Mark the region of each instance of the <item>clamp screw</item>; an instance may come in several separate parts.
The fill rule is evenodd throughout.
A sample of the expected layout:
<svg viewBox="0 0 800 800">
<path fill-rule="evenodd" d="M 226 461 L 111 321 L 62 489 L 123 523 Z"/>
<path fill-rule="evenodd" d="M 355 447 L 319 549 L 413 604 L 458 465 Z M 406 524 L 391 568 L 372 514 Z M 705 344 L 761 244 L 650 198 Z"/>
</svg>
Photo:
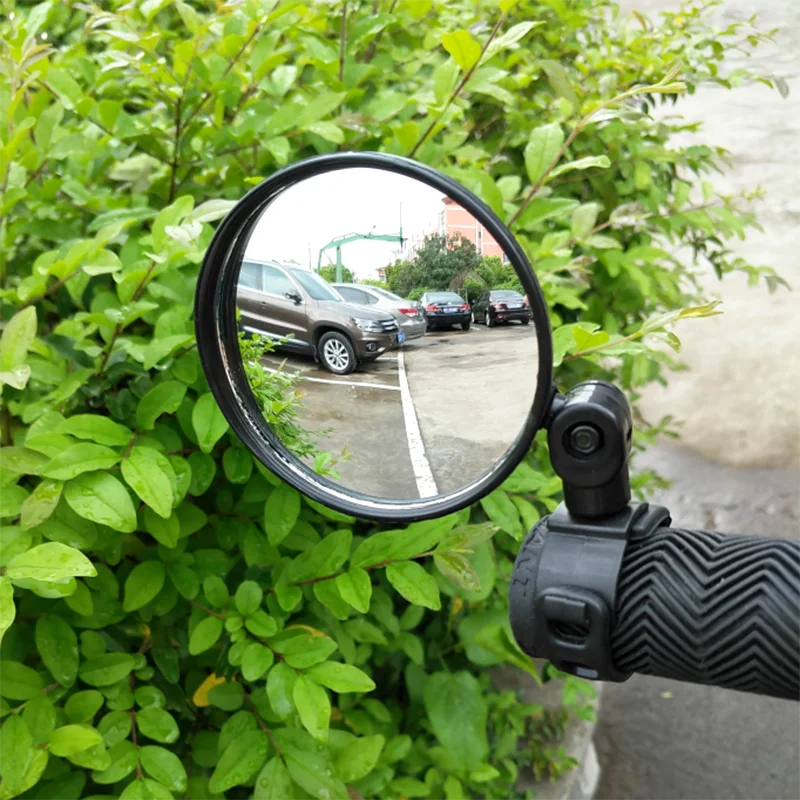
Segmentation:
<svg viewBox="0 0 800 800">
<path fill-rule="evenodd" d="M 584 424 L 576 426 L 570 433 L 570 446 L 578 453 L 582 455 L 590 455 L 597 451 L 602 445 L 602 436 L 600 431 L 593 426 Z"/>
</svg>

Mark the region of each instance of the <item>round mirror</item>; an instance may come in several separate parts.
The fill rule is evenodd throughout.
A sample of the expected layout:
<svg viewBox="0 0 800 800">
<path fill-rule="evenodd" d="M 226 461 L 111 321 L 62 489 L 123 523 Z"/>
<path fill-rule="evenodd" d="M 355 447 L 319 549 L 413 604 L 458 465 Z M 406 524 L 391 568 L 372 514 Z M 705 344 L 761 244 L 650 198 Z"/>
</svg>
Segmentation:
<svg viewBox="0 0 800 800">
<path fill-rule="evenodd" d="M 485 205 L 453 180 L 412 161 L 383 155 L 350 153 L 311 159 L 281 171 L 248 194 L 222 222 L 206 255 L 197 294 L 196 317 L 198 344 L 209 384 L 232 427 L 266 466 L 313 498 L 339 510 L 376 519 L 408 520 L 429 517 L 461 508 L 498 485 L 521 459 L 540 425 L 551 393 L 551 345 L 547 311 L 531 268 L 511 234 Z"/>
</svg>

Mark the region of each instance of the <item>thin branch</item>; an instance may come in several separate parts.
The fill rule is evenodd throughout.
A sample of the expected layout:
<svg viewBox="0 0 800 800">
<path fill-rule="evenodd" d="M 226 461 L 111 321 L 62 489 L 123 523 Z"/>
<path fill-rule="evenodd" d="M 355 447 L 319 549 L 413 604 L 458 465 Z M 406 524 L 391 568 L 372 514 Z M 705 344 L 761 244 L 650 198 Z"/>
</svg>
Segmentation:
<svg viewBox="0 0 800 800">
<path fill-rule="evenodd" d="M 580 132 L 586 118 L 583 119 L 575 126 L 566 139 L 557 153 L 548 165 L 540 177 L 527 194 L 520 207 L 507 223 L 509 227 L 517 220 L 524 210 L 541 188 L 550 172 L 555 168 L 569 147 Z"/>
<path fill-rule="evenodd" d="M 347 0 L 343 0 L 343 5 L 340 32 L 340 42 L 339 65 L 338 78 L 341 83 L 343 80 L 344 63 L 346 46 L 346 37 L 347 31 L 346 27 L 347 19 Z"/>
<path fill-rule="evenodd" d="M 115 343 L 122 331 L 124 327 L 122 323 L 117 323 L 106 348 L 103 353 L 100 365 L 94 375 L 101 375 L 109 359 Z M 153 262 L 148 269 L 140 281 L 135 290 L 131 299 L 131 303 L 137 301 L 143 292 L 149 277 L 155 267 L 155 262 Z"/>
<path fill-rule="evenodd" d="M 277 753 L 283 752 L 274 737 L 272 730 L 265 724 L 251 699 L 250 695 L 246 693 L 245 696 L 245 701 L 256 719 L 261 728 L 270 740 Z"/>
<path fill-rule="evenodd" d="M 594 115 L 605 108 L 620 103 L 628 98 L 647 93 L 660 93 L 670 88 L 670 84 L 662 82 L 651 86 L 639 87 L 629 90 L 601 103 L 586 114 L 578 121 L 562 145 L 558 152 L 548 165 L 542 174 L 527 194 L 520 207 L 507 223 L 510 227 L 516 221 L 543 185 L 550 172 L 555 168 L 574 140 L 589 123 Z"/>
<path fill-rule="evenodd" d="M 377 34 L 364 53 L 363 63 L 369 63 L 377 52 L 377 48 L 380 41 L 386 28 L 382 28 Z M 388 13 L 391 15 L 394 11 L 399 1 L 400 0 L 392 0 Z M 378 14 L 378 1 L 376 0 L 373 4 L 373 16 Z"/>
<path fill-rule="evenodd" d="M 254 29 L 252 33 L 243 44 L 221 75 L 220 80 L 224 78 L 234 67 L 252 41 L 262 30 L 263 24 L 258 24 Z M 191 123 L 200 112 L 208 101 L 212 96 L 212 92 L 206 91 L 201 98 L 198 104 L 192 111 L 184 122 L 183 127 L 185 131 Z M 272 8 L 277 7 L 278 3 Z"/>
<path fill-rule="evenodd" d="M 505 11 L 498 19 L 491 32 L 488 38 L 481 49 L 481 53 L 476 61 L 465 74 L 446 104 L 443 110 L 437 119 L 433 120 L 427 129 L 414 146 L 409 154 L 409 158 L 413 158 L 419 148 L 426 140 L 440 120 L 443 118 L 452 103 L 459 95 L 476 70 L 489 46 L 498 33 L 500 28 L 506 17 Z"/>
<path fill-rule="evenodd" d="M 210 615 L 222 620 L 226 619 L 224 615 L 213 610 L 199 603 L 194 600 L 190 600 L 191 605 L 192 605 Z"/>
<path fill-rule="evenodd" d="M 20 310 L 24 309 L 39 302 L 55 292 L 64 285 L 72 278 L 76 276 L 81 270 L 81 266 L 49 287 L 41 294 L 27 301 L 20 306 Z"/>
<path fill-rule="evenodd" d="M 10 421 L 11 418 L 10 411 L 4 402 L 1 410 L 0 408 L 0 441 L 4 447 L 12 444 Z"/>
</svg>

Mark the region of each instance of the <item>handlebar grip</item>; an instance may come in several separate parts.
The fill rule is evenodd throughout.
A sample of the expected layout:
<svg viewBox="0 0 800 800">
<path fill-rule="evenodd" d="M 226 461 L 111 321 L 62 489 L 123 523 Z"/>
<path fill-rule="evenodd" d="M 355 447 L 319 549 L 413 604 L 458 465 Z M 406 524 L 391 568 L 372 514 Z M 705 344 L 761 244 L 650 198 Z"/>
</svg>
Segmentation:
<svg viewBox="0 0 800 800">
<path fill-rule="evenodd" d="M 619 671 L 640 673 L 790 699 L 800 699 L 800 541 L 702 531 L 661 528 L 640 538 L 631 538 L 624 554 L 617 589 L 617 601 L 610 643 L 614 664 Z"/>
</svg>

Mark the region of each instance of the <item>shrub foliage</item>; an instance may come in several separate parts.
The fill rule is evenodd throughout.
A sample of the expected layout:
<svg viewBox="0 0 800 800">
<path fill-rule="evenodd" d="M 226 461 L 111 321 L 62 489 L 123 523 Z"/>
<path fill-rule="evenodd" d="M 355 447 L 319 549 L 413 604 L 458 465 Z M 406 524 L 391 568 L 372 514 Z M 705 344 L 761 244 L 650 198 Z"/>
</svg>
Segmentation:
<svg viewBox="0 0 800 800">
<path fill-rule="evenodd" d="M 752 76 L 724 71 L 725 48 L 757 45 L 761 35 L 747 25 L 716 31 L 699 8 L 623 26 L 607 0 L 341 2 L 162 0 L 57 3 L 13 3 L 0 22 L 0 216 L 2 443 L 0 608 L 1 658 L 0 797 L 259 797 L 411 797 L 510 797 L 522 765 L 551 776 L 569 765 L 545 741 L 559 721 L 492 688 L 486 668 L 505 663 L 536 673 L 507 636 L 505 588 L 520 537 L 560 496 L 542 438 L 506 484 L 474 508 L 446 519 L 385 531 L 316 506 L 263 470 L 230 432 L 200 371 L 192 329 L 192 298 L 198 267 L 215 224 L 248 187 L 294 159 L 341 149 L 369 149 L 413 156 L 464 182 L 512 225 L 536 270 L 550 307 L 560 385 L 593 376 L 611 378 L 631 392 L 659 376 L 679 345 L 668 325 L 680 317 L 713 313 L 713 305 L 699 305 L 693 269 L 671 252 L 682 244 L 722 275 L 735 269 L 775 284 L 774 273 L 732 257 L 724 242 L 755 222 L 743 199 L 720 196 L 706 177 L 725 165 L 719 148 L 675 143 L 674 133 L 692 129 L 660 109 L 706 81 L 731 86 Z M 259 395 L 276 424 L 292 425 L 292 388 L 264 381 Z M 580 682 L 566 680 L 566 703 L 583 713 Z"/>
</svg>

